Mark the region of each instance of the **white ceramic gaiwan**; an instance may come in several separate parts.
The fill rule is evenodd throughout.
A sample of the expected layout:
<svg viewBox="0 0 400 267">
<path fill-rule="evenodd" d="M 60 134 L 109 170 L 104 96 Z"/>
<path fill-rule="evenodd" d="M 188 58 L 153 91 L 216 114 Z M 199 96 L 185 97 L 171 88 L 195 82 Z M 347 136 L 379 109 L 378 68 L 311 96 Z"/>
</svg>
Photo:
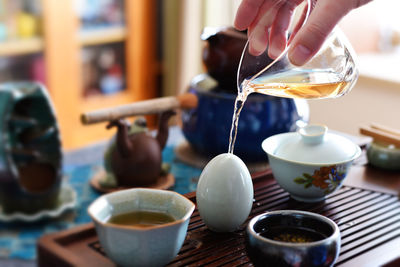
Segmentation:
<svg viewBox="0 0 400 267">
<path fill-rule="evenodd" d="M 353 161 L 360 156 L 361 150 L 359 146 L 351 141 L 342 136 L 328 132 L 327 126 L 319 125 L 307 125 L 296 132 L 279 134 L 268 138 L 262 142 L 262 149 L 268 154 L 269 161 L 274 177 L 280 186 L 288 192 L 295 200 L 306 202 L 315 202 L 324 200 L 325 196 L 340 188 L 350 168 Z"/>
</svg>

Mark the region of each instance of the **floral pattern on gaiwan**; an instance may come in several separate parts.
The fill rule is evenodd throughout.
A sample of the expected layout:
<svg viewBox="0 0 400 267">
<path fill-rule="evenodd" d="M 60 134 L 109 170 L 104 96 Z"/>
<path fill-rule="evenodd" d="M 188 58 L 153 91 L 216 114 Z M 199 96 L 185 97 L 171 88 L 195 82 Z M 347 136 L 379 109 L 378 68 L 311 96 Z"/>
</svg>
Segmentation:
<svg viewBox="0 0 400 267">
<path fill-rule="evenodd" d="M 347 173 L 346 169 L 346 165 L 330 165 L 332 166 L 321 167 L 320 169 L 313 171 L 315 172 L 311 175 L 307 173 L 303 173 L 303 176 L 298 177 L 294 179 L 294 182 L 298 184 L 303 184 L 304 188 L 308 188 L 312 186 L 312 185 L 319 188 L 325 190 L 325 193 L 330 193 L 334 191 L 341 183 L 344 179 Z"/>
</svg>

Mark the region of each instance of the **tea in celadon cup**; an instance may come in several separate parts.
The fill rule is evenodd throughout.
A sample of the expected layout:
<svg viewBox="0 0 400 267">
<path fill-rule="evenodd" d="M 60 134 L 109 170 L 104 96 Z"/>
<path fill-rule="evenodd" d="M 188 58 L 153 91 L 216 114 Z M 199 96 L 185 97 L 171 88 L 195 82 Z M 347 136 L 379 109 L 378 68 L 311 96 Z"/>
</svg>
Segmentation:
<svg viewBox="0 0 400 267">
<path fill-rule="evenodd" d="M 142 188 L 135 188 L 119 191 L 104 195 L 95 200 L 88 208 L 88 212 L 94 222 L 100 242 L 107 256 L 119 266 L 163 266 L 176 257 L 185 239 L 190 217 L 194 210 L 195 206 L 191 201 L 182 195 L 172 191 Z"/>
</svg>

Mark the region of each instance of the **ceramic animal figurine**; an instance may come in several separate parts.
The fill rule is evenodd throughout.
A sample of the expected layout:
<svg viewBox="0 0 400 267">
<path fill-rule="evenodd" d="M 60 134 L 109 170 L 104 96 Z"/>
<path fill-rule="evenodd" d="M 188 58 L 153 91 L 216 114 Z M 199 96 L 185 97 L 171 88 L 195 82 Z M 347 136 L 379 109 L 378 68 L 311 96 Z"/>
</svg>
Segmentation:
<svg viewBox="0 0 400 267">
<path fill-rule="evenodd" d="M 4 213 L 22 212 L 32 214 L 44 209 L 53 209 L 57 204 L 61 181 L 62 152 L 58 125 L 51 101 L 46 89 L 41 84 L 26 82 L 15 82 L 0 84 L 0 138 L 1 142 L 0 149 L 0 204 Z"/>
<path fill-rule="evenodd" d="M 107 126 L 108 129 L 115 127 L 118 129 L 114 144 L 111 145 L 105 155 L 105 167 L 109 176 L 114 176 L 117 185 L 127 187 L 147 186 L 157 181 L 162 173 L 162 151 L 168 138 L 168 119 L 175 114 L 174 110 L 161 113 L 159 120 L 159 126 L 155 137 L 148 132 L 146 125 L 146 121 L 142 118 L 137 119 L 130 127 L 122 120 L 111 121 Z"/>
</svg>

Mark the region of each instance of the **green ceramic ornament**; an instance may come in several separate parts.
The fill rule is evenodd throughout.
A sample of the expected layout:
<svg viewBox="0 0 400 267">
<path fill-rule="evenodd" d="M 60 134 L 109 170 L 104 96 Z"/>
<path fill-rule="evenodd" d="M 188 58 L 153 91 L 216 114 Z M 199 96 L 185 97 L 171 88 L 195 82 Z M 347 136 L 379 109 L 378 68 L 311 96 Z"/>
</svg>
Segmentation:
<svg viewBox="0 0 400 267">
<path fill-rule="evenodd" d="M 59 130 L 53 106 L 46 89 L 38 83 L 24 82 L 15 82 L 0 84 L 0 204 L 4 213 L 20 212 L 27 213 L 34 213 L 44 209 L 51 209 L 56 206 L 61 183 L 62 151 Z"/>
</svg>

